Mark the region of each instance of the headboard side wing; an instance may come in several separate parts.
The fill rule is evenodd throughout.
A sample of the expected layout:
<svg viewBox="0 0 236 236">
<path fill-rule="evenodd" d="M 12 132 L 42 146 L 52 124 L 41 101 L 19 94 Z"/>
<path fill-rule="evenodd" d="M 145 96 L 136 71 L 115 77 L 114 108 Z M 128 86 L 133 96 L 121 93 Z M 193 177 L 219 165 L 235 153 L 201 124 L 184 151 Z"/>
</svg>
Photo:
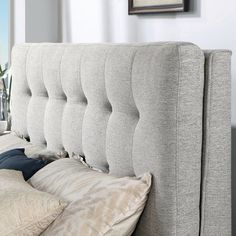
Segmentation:
<svg viewBox="0 0 236 236">
<path fill-rule="evenodd" d="M 202 52 L 198 47 L 191 45 L 179 45 L 176 50 L 168 54 L 167 50 L 163 51 L 160 62 L 156 59 L 155 67 L 150 71 L 150 61 L 154 61 L 153 56 L 154 50 L 142 52 L 142 58 L 139 65 L 134 65 L 134 75 L 141 84 L 134 84 L 133 90 L 136 103 L 141 115 L 136 130 L 134 138 L 133 156 L 134 168 L 136 175 L 140 174 L 145 170 L 149 170 L 154 175 L 152 188 L 146 208 L 140 221 L 137 230 L 137 235 L 166 235 L 170 236 L 199 235 L 199 215 L 201 168 L 202 128 L 203 98 L 204 64 L 204 57 Z M 158 80 L 154 79 L 158 74 Z M 149 78 L 145 75 L 149 73 Z"/>
<path fill-rule="evenodd" d="M 230 236 L 231 234 L 231 51 L 215 50 L 212 51 L 205 51 L 205 81 L 204 104 L 204 127 L 203 142 L 202 177 L 201 214 L 201 236 L 221 235 Z"/>
</svg>

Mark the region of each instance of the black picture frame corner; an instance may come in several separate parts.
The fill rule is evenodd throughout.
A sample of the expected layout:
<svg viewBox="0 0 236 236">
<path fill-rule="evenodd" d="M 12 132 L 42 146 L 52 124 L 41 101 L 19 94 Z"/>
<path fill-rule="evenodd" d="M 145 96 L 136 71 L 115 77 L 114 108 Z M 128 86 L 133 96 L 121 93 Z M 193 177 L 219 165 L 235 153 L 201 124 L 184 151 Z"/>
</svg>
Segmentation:
<svg viewBox="0 0 236 236">
<path fill-rule="evenodd" d="M 146 14 L 163 13 L 180 12 L 184 12 L 188 11 L 189 7 L 189 0 L 182 0 L 182 4 L 173 4 L 159 5 L 147 7 L 146 6 L 142 7 L 134 7 L 133 2 L 133 0 L 128 0 L 128 13 L 129 15 L 140 14 Z M 146 0 L 142 0 L 144 1 Z"/>
</svg>

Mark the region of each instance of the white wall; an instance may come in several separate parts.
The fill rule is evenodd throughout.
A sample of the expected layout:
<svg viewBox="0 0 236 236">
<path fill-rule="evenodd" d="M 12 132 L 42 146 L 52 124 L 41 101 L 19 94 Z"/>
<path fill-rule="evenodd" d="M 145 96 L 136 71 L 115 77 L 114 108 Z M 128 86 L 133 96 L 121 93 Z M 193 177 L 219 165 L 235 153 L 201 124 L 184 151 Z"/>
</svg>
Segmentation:
<svg viewBox="0 0 236 236">
<path fill-rule="evenodd" d="M 11 33 L 12 35 L 10 36 L 12 45 L 25 42 L 25 0 L 11 0 L 11 15 L 12 13 L 11 20 Z"/>
<path fill-rule="evenodd" d="M 128 0 L 64 0 L 63 5 L 63 40 L 67 42 L 137 42 L 160 41 L 189 41 L 195 43 L 204 49 L 220 49 L 225 48 L 233 50 L 233 68 L 232 105 L 233 109 L 232 113 L 232 122 L 236 127 L 236 26 L 236 0 L 228 0 L 224 3 L 220 0 L 192 0 L 191 7 L 191 12 L 187 13 L 169 14 L 161 14 L 137 16 L 128 16 Z"/>
</svg>

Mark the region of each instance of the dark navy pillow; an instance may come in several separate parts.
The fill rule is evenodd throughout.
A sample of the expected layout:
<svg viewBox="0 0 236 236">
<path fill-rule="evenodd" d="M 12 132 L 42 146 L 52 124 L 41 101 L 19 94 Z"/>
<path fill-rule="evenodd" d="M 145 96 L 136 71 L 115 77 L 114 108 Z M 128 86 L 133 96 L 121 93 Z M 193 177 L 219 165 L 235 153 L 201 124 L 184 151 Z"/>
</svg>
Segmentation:
<svg viewBox="0 0 236 236">
<path fill-rule="evenodd" d="M 0 169 L 10 169 L 20 171 L 22 172 L 25 180 L 27 180 L 32 177 L 35 173 L 46 165 L 48 164 L 48 162 L 40 159 L 35 159 L 29 158 L 25 155 L 24 151 L 26 151 L 22 148 L 18 149 L 14 149 L 0 154 Z"/>
</svg>

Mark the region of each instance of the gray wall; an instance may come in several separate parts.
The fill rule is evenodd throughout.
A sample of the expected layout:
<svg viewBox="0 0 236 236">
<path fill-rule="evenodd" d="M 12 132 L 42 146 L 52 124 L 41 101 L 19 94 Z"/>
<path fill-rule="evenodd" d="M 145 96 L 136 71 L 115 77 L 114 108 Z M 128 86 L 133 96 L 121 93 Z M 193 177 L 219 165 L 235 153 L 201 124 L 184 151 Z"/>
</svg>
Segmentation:
<svg viewBox="0 0 236 236">
<path fill-rule="evenodd" d="M 25 0 L 25 38 L 26 42 L 59 42 L 61 41 L 59 21 L 60 17 L 60 7 L 59 0 Z"/>
</svg>

